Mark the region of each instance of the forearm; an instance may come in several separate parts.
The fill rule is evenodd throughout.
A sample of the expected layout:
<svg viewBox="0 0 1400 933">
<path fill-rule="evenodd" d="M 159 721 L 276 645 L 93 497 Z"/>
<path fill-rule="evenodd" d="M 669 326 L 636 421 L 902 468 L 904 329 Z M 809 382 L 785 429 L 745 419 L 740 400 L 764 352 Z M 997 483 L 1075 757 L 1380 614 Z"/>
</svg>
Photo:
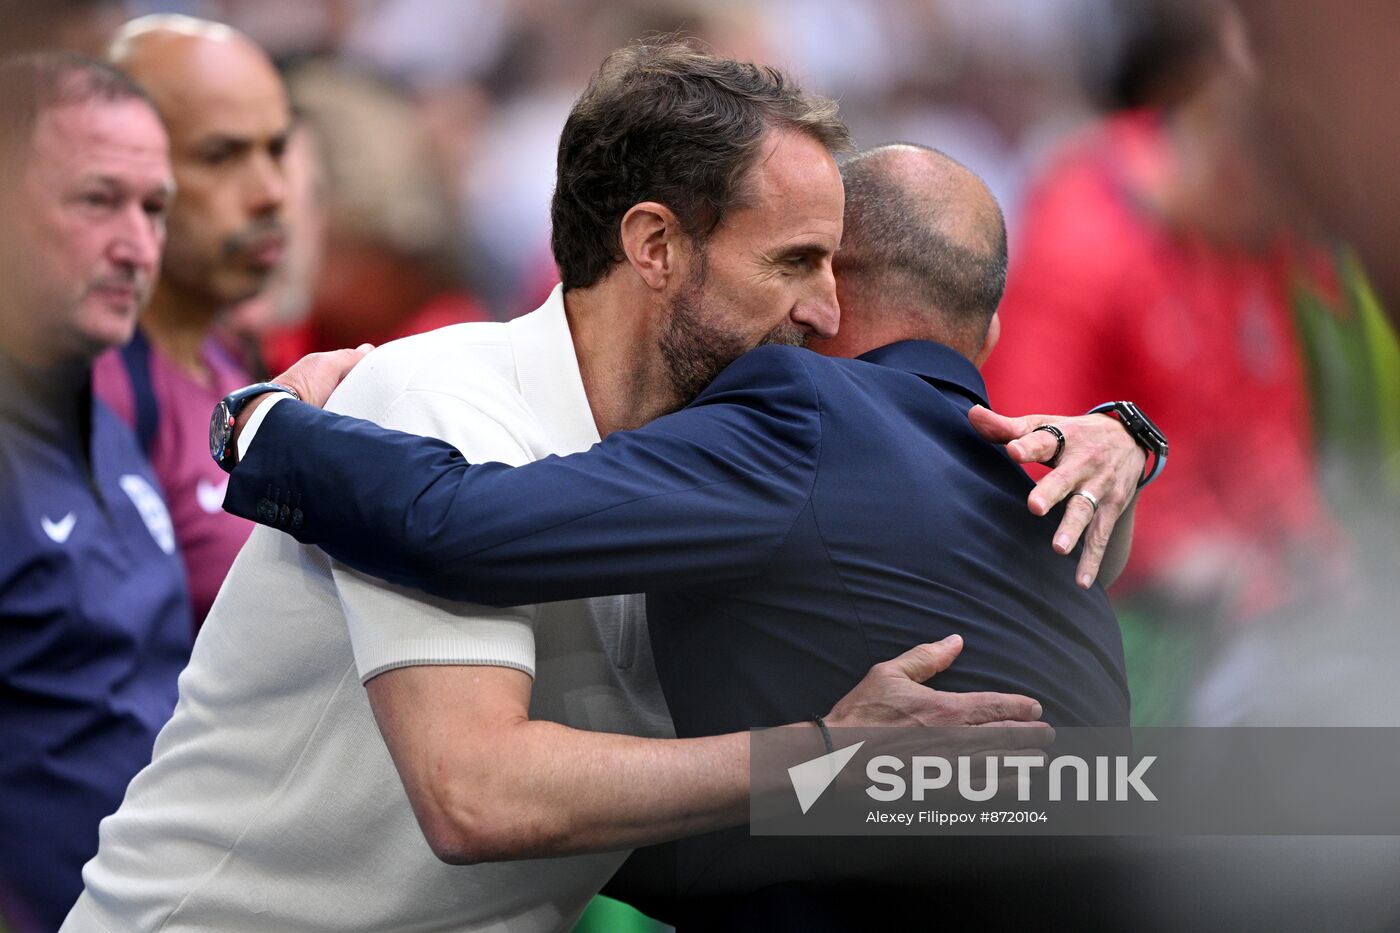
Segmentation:
<svg viewBox="0 0 1400 933">
<path fill-rule="evenodd" d="M 528 718 L 530 679 L 518 670 L 489 667 L 424 666 L 395 669 L 367 683 L 371 707 L 425 836 L 434 852 L 445 861 L 459 863 L 555 856 L 632 847 L 743 823 L 749 796 L 749 736 L 745 733 L 694 739 L 656 739 L 582 730 Z M 802 757 L 817 755 L 823 746 L 817 730 L 809 724 L 793 729 Z"/>
<path fill-rule="evenodd" d="M 1130 556 L 1133 538 L 1136 503 L 1135 497 L 1118 519 L 1108 544 L 1099 570 L 1098 579 L 1103 586 L 1107 587 L 1113 584 L 1125 569 Z"/>
<path fill-rule="evenodd" d="M 745 733 L 671 741 L 583 731 L 527 718 L 532 681 L 520 670 L 491 667 L 420 666 L 395 669 L 368 681 L 370 704 L 420 824 L 433 851 L 444 861 L 460 863 L 556 856 L 637 846 L 744 823 L 749 797 L 786 789 L 786 768 L 822 754 L 822 736 L 810 722 L 772 730 L 767 739 L 781 741 L 773 767 L 763 766 L 764 786 L 750 785 L 750 735 Z M 955 635 L 937 643 L 916 646 L 898 657 L 875 665 L 824 717 L 832 728 L 1025 723 L 1021 747 L 1037 747 L 1054 734 L 1039 726 L 1040 705 L 1029 697 L 994 694 L 949 694 L 922 685 L 953 662 L 963 643 Z"/>
<path fill-rule="evenodd" d="M 418 817 L 433 848 L 446 862 L 463 863 L 558 856 L 636 847 L 743 823 L 747 818 L 749 794 L 749 735 L 741 733 L 699 739 L 667 740 L 580 731 L 547 721 L 522 721 L 501 738 L 494 760 L 471 763 L 459 759 L 450 778 L 436 783 L 439 800 Z M 813 729 L 813 752 L 820 751 L 820 743 Z"/>
</svg>

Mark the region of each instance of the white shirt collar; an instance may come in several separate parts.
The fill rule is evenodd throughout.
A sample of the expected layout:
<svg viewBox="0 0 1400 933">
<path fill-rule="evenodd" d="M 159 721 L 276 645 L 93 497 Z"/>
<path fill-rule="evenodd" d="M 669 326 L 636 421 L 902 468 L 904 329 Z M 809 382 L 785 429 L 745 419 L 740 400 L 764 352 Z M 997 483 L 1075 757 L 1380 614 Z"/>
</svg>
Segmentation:
<svg viewBox="0 0 1400 933">
<path fill-rule="evenodd" d="M 543 304 L 535 311 L 509 322 L 508 326 L 521 392 L 530 408 L 561 454 L 585 450 L 601 441 L 585 391 L 565 310 L 562 285 L 557 285 Z"/>
</svg>

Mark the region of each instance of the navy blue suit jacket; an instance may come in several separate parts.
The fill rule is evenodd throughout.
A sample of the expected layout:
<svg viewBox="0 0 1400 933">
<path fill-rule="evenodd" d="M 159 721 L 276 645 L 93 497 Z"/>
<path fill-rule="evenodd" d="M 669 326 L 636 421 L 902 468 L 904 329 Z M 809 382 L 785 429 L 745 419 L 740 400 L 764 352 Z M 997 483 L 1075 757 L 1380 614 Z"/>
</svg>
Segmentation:
<svg viewBox="0 0 1400 933">
<path fill-rule="evenodd" d="M 1127 725 L 1128 698 L 1119 630 L 1102 589 L 1080 590 L 1073 581 L 1075 558 L 1055 555 L 1049 544 L 1059 515 L 1037 518 L 1024 505 L 1033 483 L 1000 447 L 981 440 L 967 422 L 966 411 L 986 393 L 970 361 L 940 344 L 906 340 L 847 361 L 788 347 L 761 347 L 733 363 L 690 406 L 635 431 L 614 433 L 587 452 L 513 468 L 495 463 L 469 465 L 451 445 L 287 402 L 273 408 L 229 486 L 226 509 L 283 529 L 363 572 L 441 595 L 494 606 L 645 591 L 658 672 L 680 736 L 708 735 L 799 720 L 829 710 L 872 666 L 919 643 L 961 633 L 967 646 L 953 667 L 936 679 L 942 690 L 1019 692 L 1038 698 L 1052 725 Z"/>
</svg>

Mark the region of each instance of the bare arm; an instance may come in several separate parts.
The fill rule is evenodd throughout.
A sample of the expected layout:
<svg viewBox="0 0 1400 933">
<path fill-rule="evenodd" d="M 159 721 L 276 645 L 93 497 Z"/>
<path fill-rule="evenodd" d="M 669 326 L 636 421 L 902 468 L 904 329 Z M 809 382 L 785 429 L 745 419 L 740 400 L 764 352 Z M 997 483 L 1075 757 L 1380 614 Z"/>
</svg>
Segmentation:
<svg viewBox="0 0 1400 933">
<path fill-rule="evenodd" d="M 648 739 L 579 730 L 527 717 L 531 683 L 527 674 L 507 667 L 404 667 L 375 677 L 367 686 L 371 705 L 425 836 L 438 858 L 456 864 L 573 854 L 631 847 L 739 823 L 747 812 L 748 738 L 742 734 L 687 740 Z"/>
<path fill-rule="evenodd" d="M 370 703 L 425 836 L 438 858 L 455 864 L 564 855 L 632 847 L 742 823 L 747 818 L 749 795 L 749 736 L 745 732 L 706 738 L 666 740 L 589 732 L 528 718 L 531 678 L 517 670 L 495 667 L 425 666 L 392 669 L 367 683 Z M 1037 721 L 1040 705 L 1027 697 L 996 694 L 952 694 L 921 684 L 947 667 L 962 649 L 956 635 L 878 665 L 826 716 L 830 726 L 1013 724 L 1027 728 L 1025 746 L 1043 744 L 1053 732 Z M 811 756 L 822 752 L 821 736 L 811 724 L 796 725 L 811 732 Z"/>
<path fill-rule="evenodd" d="M 1098 576 L 1105 586 L 1109 586 L 1119 578 L 1126 567 L 1130 556 L 1135 518 L 1136 496 L 1121 513 L 1104 548 L 1104 555 L 1098 571 Z M 1090 571 L 1081 571 L 1081 585 L 1087 585 L 1083 576 Z M 1087 581 L 1092 582 L 1094 577 L 1089 576 Z"/>
</svg>

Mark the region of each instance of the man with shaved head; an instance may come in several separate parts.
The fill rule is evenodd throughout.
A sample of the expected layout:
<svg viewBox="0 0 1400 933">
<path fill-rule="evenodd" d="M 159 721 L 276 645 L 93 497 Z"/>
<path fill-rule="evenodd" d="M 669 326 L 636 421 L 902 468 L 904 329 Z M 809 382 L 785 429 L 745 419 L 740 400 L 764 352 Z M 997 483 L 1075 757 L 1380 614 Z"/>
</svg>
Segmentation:
<svg viewBox="0 0 1400 933">
<path fill-rule="evenodd" d="M 228 308 L 261 292 L 281 260 L 286 237 L 283 214 L 286 185 L 282 162 L 292 118 L 283 82 L 265 53 L 246 37 L 225 25 L 178 15 L 154 15 L 133 20 L 121 29 L 108 51 L 111 61 L 141 84 L 154 99 L 171 139 L 172 161 L 178 195 L 171 208 L 163 273 L 131 344 L 98 360 L 94 382 L 97 393 L 134 427 L 170 503 L 176 536 L 189 578 L 196 626 L 202 622 L 251 525 L 221 510 L 226 477 L 205 456 L 209 408 L 227 393 L 252 379 L 212 329 Z"/>
<path fill-rule="evenodd" d="M 903 339 L 937 339 L 980 365 L 993 349 L 1000 326 L 995 312 L 1005 276 L 1006 236 L 999 206 L 983 182 L 969 170 L 939 152 L 919 146 L 896 144 L 861 153 L 842 164 L 842 175 L 847 197 L 842 247 L 834 261 L 843 322 L 836 338 L 811 341 L 810 346 L 827 355 L 854 357 L 872 348 Z"/>
</svg>

